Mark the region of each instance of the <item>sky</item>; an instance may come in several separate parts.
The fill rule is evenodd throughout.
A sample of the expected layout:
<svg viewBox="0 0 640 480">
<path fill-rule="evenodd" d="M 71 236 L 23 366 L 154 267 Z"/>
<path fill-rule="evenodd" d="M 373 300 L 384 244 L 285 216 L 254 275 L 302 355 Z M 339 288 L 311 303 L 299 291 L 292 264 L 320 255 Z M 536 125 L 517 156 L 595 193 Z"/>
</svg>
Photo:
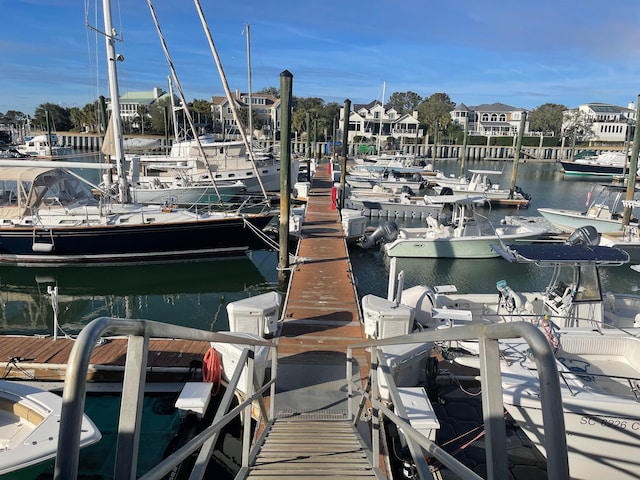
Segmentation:
<svg viewBox="0 0 640 480">
<path fill-rule="evenodd" d="M 250 0 L 199 0 L 231 91 L 249 91 L 246 25 L 250 25 L 251 91 L 280 86 L 281 73 L 287 70 L 293 75 L 293 96 L 319 98 L 342 105 L 347 98 L 354 104 L 388 100 L 393 92 L 415 92 L 424 99 L 435 93 L 447 93 L 454 103 L 470 106 L 498 102 L 519 108 L 533 109 L 548 102 L 572 108 L 594 101 L 623 106 L 636 101 L 640 90 L 640 0 L 537 0 L 533 2 L 494 0 L 456 0 L 450 1 L 398 0 L 278 0 L 269 3 Z M 101 0 L 0 0 L 0 113 L 15 110 L 32 115 L 38 105 L 49 102 L 65 107 L 82 107 L 103 95 L 109 98 Z M 187 0 L 150 0 L 177 76 L 187 101 L 225 95 L 223 85 L 194 2 Z M 120 93 L 151 90 L 156 86 L 168 91 L 169 64 L 150 11 L 149 0 L 112 0 L 113 25 L 121 37 L 115 48 L 125 59 L 117 64 Z"/>
</svg>

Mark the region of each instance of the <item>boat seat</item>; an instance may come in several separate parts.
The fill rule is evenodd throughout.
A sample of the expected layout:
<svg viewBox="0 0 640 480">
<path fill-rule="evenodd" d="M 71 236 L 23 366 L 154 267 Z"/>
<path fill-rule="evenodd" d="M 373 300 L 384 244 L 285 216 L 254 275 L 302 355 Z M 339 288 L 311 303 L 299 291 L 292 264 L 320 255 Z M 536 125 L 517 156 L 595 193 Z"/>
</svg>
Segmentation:
<svg viewBox="0 0 640 480">
<path fill-rule="evenodd" d="M 44 419 L 43 415 L 35 410 L 21 403 L 10 400 L 9 399 L 0 397 L 0 409 L 19 417 L 34 425 L 39 425 Z"/>
</svg>

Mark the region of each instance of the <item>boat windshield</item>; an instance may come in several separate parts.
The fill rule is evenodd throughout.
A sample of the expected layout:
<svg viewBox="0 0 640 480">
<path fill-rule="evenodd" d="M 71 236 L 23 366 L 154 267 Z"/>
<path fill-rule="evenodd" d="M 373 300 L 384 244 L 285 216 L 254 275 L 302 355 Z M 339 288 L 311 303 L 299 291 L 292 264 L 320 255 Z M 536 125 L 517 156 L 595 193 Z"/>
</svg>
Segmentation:
<svg viewBox="0 0 640 480">
<path fill-rule="evenodd" d="M 585 265 L 580 268 L 579 275 L 577 292 L 574 298 L 574 301 L 579 302 L 586 302 L 601 301 L 602 299 L 600 280 L 597 267 L 594 265 Z"/>
<path fill-rule="evenodd" d="M 26 204 L 28 206 L 33 207 L 43 204 L 47 205 L 54 204 L 58 204 L 64 206 L 68 206 L 80 204 L 85 205 L 93 205 L 99 202 L 94 196 L 88 184 L 61 169 L 54 169 L 38 176 L 34 179 L 31 188 L 24 188 L 28 193 Z"/>
</svg>

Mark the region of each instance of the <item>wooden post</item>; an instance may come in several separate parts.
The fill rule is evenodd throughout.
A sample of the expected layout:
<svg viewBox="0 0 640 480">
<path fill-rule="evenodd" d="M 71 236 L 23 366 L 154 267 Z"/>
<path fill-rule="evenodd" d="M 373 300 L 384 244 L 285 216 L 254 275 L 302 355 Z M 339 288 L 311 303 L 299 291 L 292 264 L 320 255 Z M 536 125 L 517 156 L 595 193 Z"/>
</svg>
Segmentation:
<svg viewBox="0 0 640 480">
<path fill-rule="evenodd" d="M 519 129 L 517 138 L 516 149 L 514 153 L 514 162 L 512 172 L 511 182 L 509 194 L 509 198 L 512 199 L 514 198 L 515 185 L 520 154 L 522 147 L 524 132 L 526 121 L 527 112 L 522 112 L 522 115 Z"/>
<path fill-rule="evenodd" d="M 306 140 L 306 150 L 307 172 L 307 181 L 310 182 L 311 180 L 311 170 L 310 166 L 312 157 L 311 154 L 311 148 L 310 125 L 310 114 L 307 110 L 306 115 L 306 131 L 307 135 Z"/>
<path fill-rule="evenodd" d="M 341 164 L 340 181 L 339 208 L 342 209 L 344 205 L 346 182 L 346 171 L 347 161 L 348 143 L 349 125 L 349 121 L 351 102 L 349 98 L 344 101 L 344 115 L 343 124 L 342 147 Z"/>
<path fill-rule="evenodd" d="M 281 107 L 281 135 L 280 146 L 281 152 L 280 199 L 279 247 L 278 280 L 280 291 L 286 291 L 286 285 L 288 280 L 289 256 L 289 223 L 290 203 L 291 181 L 290 177 L 291 159 L 291 118 L 292 88 L 293 76 L 289 71 L 285 70 L 280 75 Z"/>
<path fill-rule="evenodd" d="M 468 111 L 465 117 L 464 133 L 463 142 L 463 147 L 460 166 L 460 173 L 459 171 L 460 176 L 463 176 L 465 171 L 465 165 L 467 157 L 468 130 Z"/>
<path fill-rule="evenodd" d="M 638 162 L 638 156 L 640 152 L 640 117 L 638 113 L 640 110 L 640 95 L 638 95 L 636 106 L 636 124 L 633 141 L 632 151 L 630 160 L 628 182 L 625 200 L 629 201 L 634 199 Z M 625 207 L 623 211 L 622 225 L 624 229 L 629 223 L 632 209 L 629 207 Z"/>
</svg>

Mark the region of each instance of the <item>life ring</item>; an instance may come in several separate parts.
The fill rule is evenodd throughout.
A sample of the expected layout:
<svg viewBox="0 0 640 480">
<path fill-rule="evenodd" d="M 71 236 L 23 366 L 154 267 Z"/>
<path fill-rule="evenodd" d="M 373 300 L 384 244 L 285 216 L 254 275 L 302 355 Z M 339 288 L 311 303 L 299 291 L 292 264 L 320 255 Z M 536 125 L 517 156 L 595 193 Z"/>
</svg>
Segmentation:
<svg viewBox="0 0 640 480">
<path fill-rule="evenodd" d="M 221 386 L 222 374 L 222 368 L 218 352 L 212 347 L 206 351 L 203 361 L 203 369 L 202 373 L 203 381 L 213 383 L 212 395 L 218 395 Z"/>
</svg>

